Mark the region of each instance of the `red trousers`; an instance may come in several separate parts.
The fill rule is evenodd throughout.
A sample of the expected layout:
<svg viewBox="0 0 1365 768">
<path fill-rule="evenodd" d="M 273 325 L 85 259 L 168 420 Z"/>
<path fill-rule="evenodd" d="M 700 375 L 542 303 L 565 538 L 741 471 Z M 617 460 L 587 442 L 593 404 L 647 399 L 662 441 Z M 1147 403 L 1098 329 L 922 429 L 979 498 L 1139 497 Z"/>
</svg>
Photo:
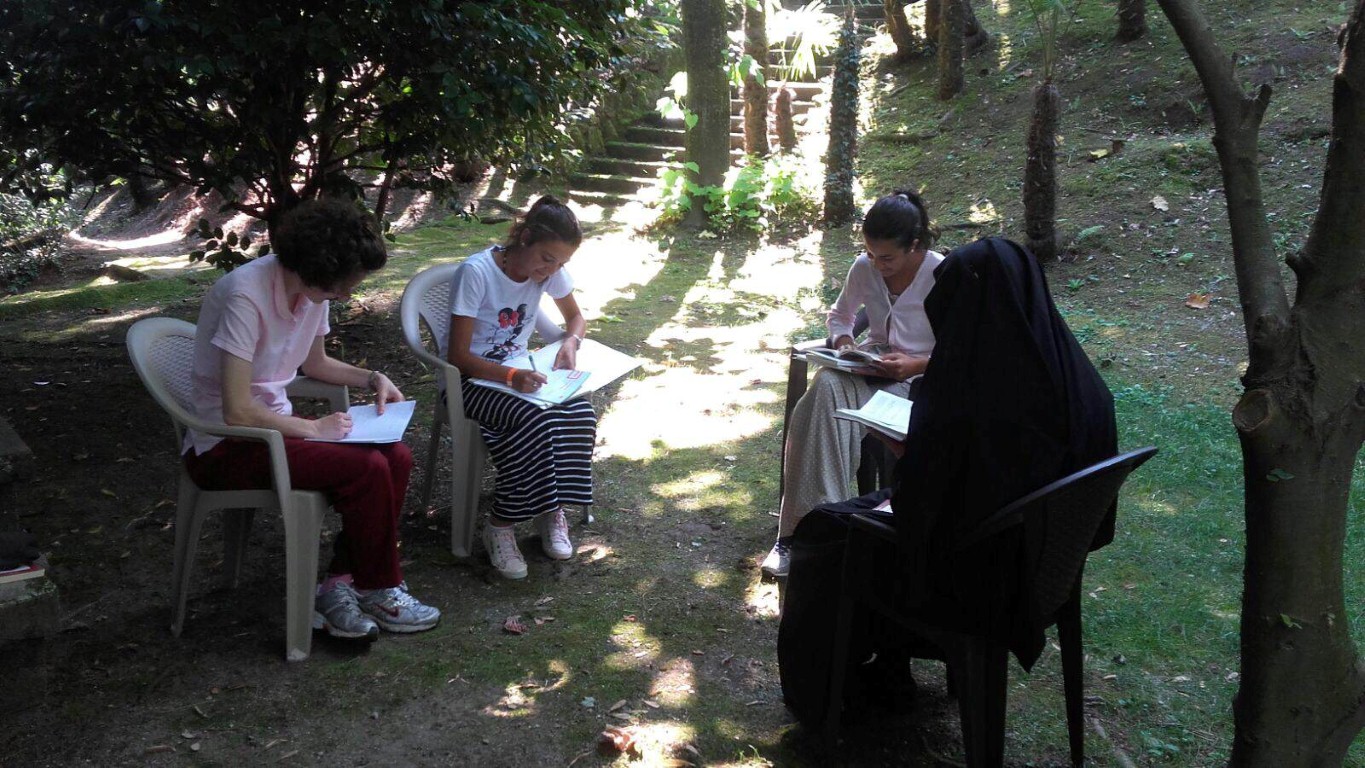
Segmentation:
<svg viewBox="0 0 1365 768">
<path fill-rule="evenodd" d="M 373 589 L 397 586 L 402 580 L 398 548 L 398 526 L 412 466 L 411 450 L 402 442 L 387 444 L 340 444 L 284 438 L 292 488 L 323 492 L 342 519 L 342 529 L 335 539 L 333 558 L 328 570 L 332 575 L 351 574 L 357 589 Z M 256 441 L 225 439 L 201 456 L 191 449 L 184 457 L 188 472 L 195 483 L 205 490 L 228 490 L 272 487 L 268 448 Z"/>
</svg>

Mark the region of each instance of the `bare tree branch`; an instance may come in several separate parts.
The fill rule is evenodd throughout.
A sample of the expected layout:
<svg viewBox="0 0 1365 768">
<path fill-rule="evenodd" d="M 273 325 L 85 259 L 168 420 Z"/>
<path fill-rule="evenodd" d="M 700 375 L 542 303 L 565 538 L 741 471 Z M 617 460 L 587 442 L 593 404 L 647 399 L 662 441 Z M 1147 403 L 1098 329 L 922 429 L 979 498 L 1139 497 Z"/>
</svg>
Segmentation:
<svg viewBox="0 0 1365 768">
<path fill-rule="evenodd" d="M 1250 350 L 1246 384 L 1251 388 L 1293 364 L 1293 354 L 1286 340 L 1290 332 L 1290 307 L 1263 202 L 1258 165 L 1258 131 L 1270 98 L 1270 86 L 1262 86 L 1254 96 L 1248 96 L 1237 83 L 1232 59 L 1222 51 L 1200 9 L 1190 0 L 1157 0 L 1194 64 L 1209 99 L 1214 121 L 1213 141 L 1223 171 L 1238 288 Z"/>
</svg>

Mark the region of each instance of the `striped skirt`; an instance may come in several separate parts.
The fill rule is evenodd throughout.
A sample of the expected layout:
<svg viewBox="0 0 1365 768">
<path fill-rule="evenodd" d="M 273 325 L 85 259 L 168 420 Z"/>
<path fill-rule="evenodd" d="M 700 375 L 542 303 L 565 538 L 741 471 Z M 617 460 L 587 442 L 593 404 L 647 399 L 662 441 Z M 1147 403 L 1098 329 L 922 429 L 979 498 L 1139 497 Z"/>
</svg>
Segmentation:
<svg viewBox="0 0 1365 768">
<path fill-rule="evenodd" d="M 479 422 L 482 435 L 497 471 L 493 513 L 500 518 L 512 521 L 525 521 L 566 504 L 589 505 L 593 503 L 591 462 L 595 441 L 597 417 L 591 403 L 585 398 L 574 399 L 560 405 L 542 409 L 520 398 L 466 381 L 461 385 L 466 416 Z"/>
</svg>

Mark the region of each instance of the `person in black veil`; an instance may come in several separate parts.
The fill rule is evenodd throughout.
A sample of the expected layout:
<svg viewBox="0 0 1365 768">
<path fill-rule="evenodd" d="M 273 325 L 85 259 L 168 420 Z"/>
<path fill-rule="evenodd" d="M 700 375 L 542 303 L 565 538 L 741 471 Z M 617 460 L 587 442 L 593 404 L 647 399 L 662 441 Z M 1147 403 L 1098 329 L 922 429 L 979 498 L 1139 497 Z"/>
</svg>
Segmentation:
<svg viewBox="0 0 1365 768">
<path fill-rule="evenodd" d="M 1020 590 L 1016 542 L 1004 536 L 966 558 L 954 554 L 955 543 L 974 526 L 1006 504 L 1059 478 L 1116 454 L 1117 442 L 1112 396 L 1057 311 L 1036 258 L 1022 246 L 1002 238 L 989 238 L 955 249 L 936 270 L 936 285 L 924 303 L 937 343 L 917 391 L 906 440 L 893 448 L 900 453 L 891 489 L 815 509 L 796 529 L 778 642 L 779 669 L 786 703 L 805 725 L 817 728 L 826 714 L 829 669 L 849 514 L 883 514 L 898 532 L 898 551 L 877 552 L 878 578 L 865 588 L 884 591 L 901 605 L 942 626 L 988 632 L 1004 640 L 1027 670 L 1037 658 L 1044 644 L 1043 628 L 1032 626 L 1014 599 Z M 855 616 L 847 691 L 852 705 L 860 698 L 881 699 L 896 680 L 908 681 L 907 657 L 935 655 L 932 647 Z M 1113 539 L 1113 510 L 1091 546 L 1097 549 Z M 861 664 L 876 652 L 877 664 Z"/>
</svg>

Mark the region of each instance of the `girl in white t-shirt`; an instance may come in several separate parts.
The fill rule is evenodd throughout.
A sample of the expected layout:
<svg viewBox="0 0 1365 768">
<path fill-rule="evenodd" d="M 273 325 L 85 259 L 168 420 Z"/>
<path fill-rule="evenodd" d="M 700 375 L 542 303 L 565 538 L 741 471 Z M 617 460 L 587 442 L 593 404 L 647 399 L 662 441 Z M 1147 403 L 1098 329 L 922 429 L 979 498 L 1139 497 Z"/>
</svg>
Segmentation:
<svg viewBox="0 0 1365 768">
<path fill-rule="evenodd" d="M 507 579 L 525 578 L 528 567 L 517 546 L 513 524 L 534 519 L 540 532 L 543 551 L 552 559 L 565 560 L 573 555 L 564 506 L 593 504 L 591 462 L 596 430 L 596 415 L 590 402 L 580 397 L 545 410 L 513 395 L 470 383 L 470 378 L 500 381 L 521 392 L 534 392 L 547 381 L 545 373 L 503 365 L 507 361 L 525 354 L 543 293 L 549 293 L 562 316 L 566 333 L 553 368 L 572 369 L 587 326 L 575 299 L 572 279 L 564 267 L 582 241 L 581 229 L 573 211 L 549 194 L 539 199 L 512 228 L 505 243 L 470 256 L 454 273 L 450 294 L 451 323 L 448 341 L 444 343 L 446 359 L 463 373 L 462 392 L 466 416 L 477 421 L 498 472 L 493 510 L 483 535 L 492 565 Z"/>
<path fill-rule="evenodd" d="M 854 422 L 833 418 L 836 408 L 860 409 L 878 389 L 904 397 L 909 395 L 909 379 L 923 373 L 934 345 L 934 337 L 922 305 L 934 282 L 934 272 L 944 257 L 929 249 L 933 238 L 923 200 L 913 190 L 899 189 L 877 200 L 862 221 L 865 252 L 855 259 L 842 290 L 827 318 L 830 344 L 836 349 L 854 345 L 853 322 L 859 307 L 866 310 L 869 333 L 864 345 L 882 349 L 881 362 L 858 373 L 819 368 L 807 392 L 795 404 L 787 425 L 778 540 L 762 564 L 763 571 L 775 576 L 786 576 L 789 564 L 788 541 L 801 518 L 815 506 L 848 498 L 864 431 Z"/>
</svg>

